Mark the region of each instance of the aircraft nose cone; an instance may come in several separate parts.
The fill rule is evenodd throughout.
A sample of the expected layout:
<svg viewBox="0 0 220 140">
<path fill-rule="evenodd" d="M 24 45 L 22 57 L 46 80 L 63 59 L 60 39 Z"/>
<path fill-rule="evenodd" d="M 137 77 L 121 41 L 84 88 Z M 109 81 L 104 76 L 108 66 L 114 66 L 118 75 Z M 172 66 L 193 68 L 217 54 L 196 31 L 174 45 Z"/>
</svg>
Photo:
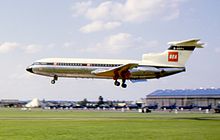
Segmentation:
<svg viewBox="0 0 220 140">
<path fill-rule="evenodd" d="M 33 72 L 32 68 L 28 68 L 30 67 L 26 68 L 27 71 L 31 73 L 33 73 Z"/>
</svg>

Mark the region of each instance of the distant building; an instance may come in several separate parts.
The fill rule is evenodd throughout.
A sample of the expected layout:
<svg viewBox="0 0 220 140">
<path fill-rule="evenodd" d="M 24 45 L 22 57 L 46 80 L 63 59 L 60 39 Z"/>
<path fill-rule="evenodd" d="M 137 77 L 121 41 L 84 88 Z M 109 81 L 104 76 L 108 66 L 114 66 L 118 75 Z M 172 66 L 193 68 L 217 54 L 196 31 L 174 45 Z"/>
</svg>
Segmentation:
<svg viewBox="0 0 220 140">
<path fill-rule="evenodd" d="M 170 106 L 175 104 L 177 106 L 188 106 L 192 105 L 199 106 L 207 106 L 211 104 L 213 108 L 214 107 L 217 106 L 220 102 L 220 88 L 216 89 L 198 89 L 192 90 L 194 89 L 180 90 L 158 90 L 146 96 L 146 100 L 145 101 L 146 105 L 151 105 L 158 104 L 159 107 L 166 106 Z"/>
<path fill-rule="evenodd" d="M 26 104 L 26 102 L 17 100 L 18 99 L 4 99 L 0 100 L 0 107 L 21 107 Z"/>
</svg>

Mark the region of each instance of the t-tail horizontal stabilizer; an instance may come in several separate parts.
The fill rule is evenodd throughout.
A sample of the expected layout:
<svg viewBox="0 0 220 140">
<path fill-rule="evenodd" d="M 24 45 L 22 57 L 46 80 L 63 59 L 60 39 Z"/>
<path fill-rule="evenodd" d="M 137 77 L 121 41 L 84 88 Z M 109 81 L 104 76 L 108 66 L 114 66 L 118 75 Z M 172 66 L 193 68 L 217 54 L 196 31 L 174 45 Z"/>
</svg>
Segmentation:
<svg viewBox="0 0 220 140">
<path fill-rule="evenodd" d="M 179 47 L 184 47 L 181 49 L 186 48 L 187 50 L 187 47 L 202 48 L 203 48 L 204 43 L 198 42 L 201 40 L 199 39 L 188 39 L 190 40 L 177 41 L 173 41 L 168 43 L 168 45 L 172 46 L 170 47 L 174 46 Z"/>
</svg>

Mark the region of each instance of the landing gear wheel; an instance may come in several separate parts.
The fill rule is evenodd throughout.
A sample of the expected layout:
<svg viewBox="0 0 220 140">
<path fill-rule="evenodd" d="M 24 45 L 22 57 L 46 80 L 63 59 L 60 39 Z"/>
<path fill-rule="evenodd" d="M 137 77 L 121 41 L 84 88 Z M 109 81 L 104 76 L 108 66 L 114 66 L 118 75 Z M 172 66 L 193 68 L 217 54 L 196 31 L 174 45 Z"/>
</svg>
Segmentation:
<svg viewBox="0 0 220 140">
<path fill-rule="evenodd" d="M 125 84 L 126 80 L 127 79 L 122 79 L 122 83 L 121 87 L 124 88 L 128 87 L 127 86 L 127 84 Z"/>
<path fill-rule="evenodd" d="M 114 82 L 115 86 L 120 86 L 120 82 L 118 82 L 117 80 Z"/>
<path fill-rule="evenodd" d="M 126 88 L 127 86 L 128 85 L 124 83 L 120 86 L 122 86 L 122 88 Z"/>
<path fill-rule="evenodd" d="M 51 84 L 55 84 L 55 80 L 51 80 Z"/>
</svg>

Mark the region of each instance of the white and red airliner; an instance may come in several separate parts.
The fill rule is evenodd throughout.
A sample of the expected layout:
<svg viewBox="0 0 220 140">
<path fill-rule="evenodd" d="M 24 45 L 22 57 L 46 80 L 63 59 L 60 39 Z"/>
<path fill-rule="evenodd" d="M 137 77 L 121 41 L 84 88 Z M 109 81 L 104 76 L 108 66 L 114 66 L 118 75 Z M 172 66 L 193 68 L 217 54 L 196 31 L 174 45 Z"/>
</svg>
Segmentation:
<svg viewBox="0 0 220 140">
<path fill-rule="evenodd" d="M 88 59 L 66 58 L 48 58 L 35 61 L 35 62 L 26 69 L 29 72 L 40 75 L 52 77 L 51 83 L 54 84 L 58 79 L 58 77 L 83 78 L 94 78 L 109 79 L 113 79 L 116 86 L 120 86 L 120 82 L 117 80 L 122 79 L 121 87 L 125 88 L 127 87 L 126 80 L 130 80 L 134 82 L 142 81 L 146 81 L 146 79 L 150 79 L 164 77 L 186 71 L 185 64 L 186 62 L 195 48 L 203 48 L 203 43 L 199 43 L 200 39 L 190 39 L 188 40 L 169 42 L 170 47 L 166 51 L 162 53 L 150 54 L 143 54 L 142 60 L 131 60 L 109 59 Z"/>
</svg>

